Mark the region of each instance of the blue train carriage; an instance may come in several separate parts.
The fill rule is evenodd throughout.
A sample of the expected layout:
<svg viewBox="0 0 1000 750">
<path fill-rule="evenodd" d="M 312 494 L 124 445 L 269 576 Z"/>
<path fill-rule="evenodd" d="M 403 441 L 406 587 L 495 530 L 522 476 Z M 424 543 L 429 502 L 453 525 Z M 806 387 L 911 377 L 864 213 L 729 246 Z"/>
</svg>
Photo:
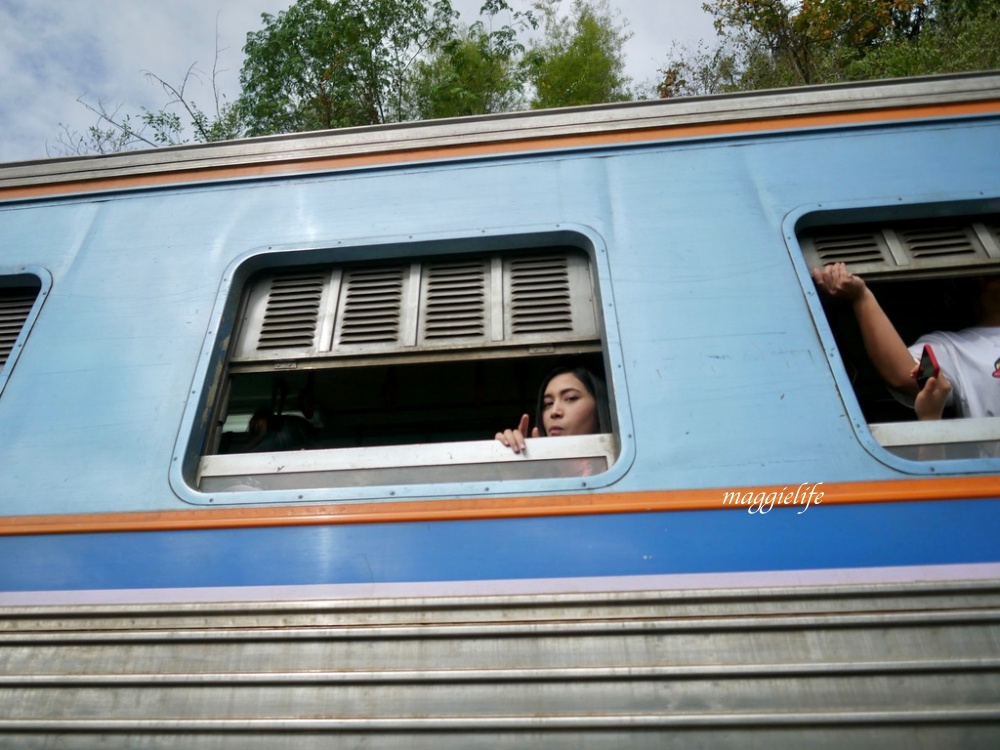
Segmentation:
<svg viewBox="0 0 1000 750">
<path fill-rule="evenodd" d="M 819 746 L 995 747 L 1000 733 L 1000 481 L 1000 418 L 917 423 L 873 373 L 849 310 L 817 294 L 809 270 L 837 260 L 864 276 L 905 338 L 954 325 L 961 282 L 1000 269 L 1000 75 L 980 74 L 404 124 L 0 167 L 0 691 L 4 747 L 291 747 L 327 747 L 332 740 L 388 747 L 660 746 L 673 735 L 691 746 Z M 518 456 L 491 438 L 531 409 L 542 374 L 563 361 L 583 362 L 608 383 L 611 427 L 600 435 L 532 440 Z M 259 442 L 260 421 L 289 428 L 279 442 Z"/>
</svg>

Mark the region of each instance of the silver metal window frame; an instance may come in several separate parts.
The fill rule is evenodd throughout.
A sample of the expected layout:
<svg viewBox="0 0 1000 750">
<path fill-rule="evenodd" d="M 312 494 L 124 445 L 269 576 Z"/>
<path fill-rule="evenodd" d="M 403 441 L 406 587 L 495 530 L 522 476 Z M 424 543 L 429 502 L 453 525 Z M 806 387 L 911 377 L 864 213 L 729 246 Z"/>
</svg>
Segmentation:
<svg viewBox="0 0 1000 750">
<path fill-rule="evenodd" d="M 197 484 L 203 491 L 216 493 L 249 490 L 358 487 L 387 482 L 404 485 L 431 484 L 446 482 L 501 481 L 555 478 L 584 478 L 606 471 L 614 463 L 616 452 L 614 435 L 587 435 L 569 437 L 528 439 L 526 451 L 516 454 L 496 440 L 426 444 L 395 445 L 375 447 L 234 454 L 205 456 L 200 463 Z"/>
<path fill-rule="evenodd" d="M 169 472 L 170 486 L 181 501 L 198 506 L 370 502 L 504 495 L 543 491 L 562 492 L 601 487 L 615 483 L 627 472 L 635 457 L 629 402 L 624 375 L 623 358 L 610 283 L 607 248 L 603 238 L 588 226 L 563 223 L 551 225 L 506 227 L 441 235 L 412 235 L 366 238 L 342 238 L 309 246 L 263 246 L 247 251 L 230 265 L 223 277 L 179 432 Z M 399 482 L 386 471 L 371 470 L 363 485 L 262 489 L 250 484 L 236 490 L 209 492 L 198 485 L 205 477 L 226 472 L 225 463 L 211 459 L 203 466 L 202 446 L 211 429 L 216 404 L 225 392 L 225 382 L 218 376 L 226 371 L 234 330 L 239 324 L 244 288 L 249 279 L 263 270 L 338 262 L 340 257 L 380 259 L 512 251 L 557 246 L 575 247 L 589 255 L 592 271 L 598 334 L 601 342 L 614 434 L 590 437 L 597 443 L 580 446 L 561 438 L 544 438 L 546 461 L 610 460 L 608 471 L 592 476 L 554 471 L 539 478 L 537 470 L 509 471 L 509 477 L 497 478 L 498 467 L 515 465 L 492 439 L 461 444 L 470 450 L 471 464 L 483 466 L 484 477 L 469 481 Z M 449 443 L 400 446 L 405 451 L 431 451 L 437 458 L 427 466 L 448 466 Z M 351 457 L 334 453 L 315 458 L 327 462 L 331 472 L 343 471 Z M 363 448 L 377 464 L 380 449 Z M 283 463 L 272 464 L 278 474 Z M 272 455 L 288 457 L 292 451 Z"/>
<path fill-rule="evenodd" d="M 968 418 L 945 420 L 892 423 L 869 423 L 868 427 L 874 439 L 891 453 L 902 458 L 915 461 L 925 461 L 994 458 L 1000 457 L 1000 417 L 988 418 Z"/>
<path fill-rule="evenodd" d="M 809 263 L 819 260 L 810 242 L 801 242 L 799 234 L 805 228 L 839 224 L 889 224 L 939 216 L 945 218 L 996 215 L 996 203 L 976 193 L 943 203 L 929 202 L 922 196 L 908 198 L 901 195 L 897 204 L 890 206 L 883 203 L 847 202 L 801 206 L 787 214 L 782 224 L 785 243 L 798 276 L 841 397 L 857 439 L 874 458 L 893 469 L 912 475 L 973 474 L 995 472 L 1000 463 L 1000 418 L 943 420 L 926 422 L 868 423 L 862 412 L 810 273 Z M 936 272 L 954 272 L 957 266 L 952 261 L 912 263 L 906 257 L 901 264 L 898 249 L 885 263 L 848 265 L 853 272 L 880 279 L 903 274 L 923 279 Z M 979 240 L 983 242 L 983 255 L 968 266 L 973 270 L 996 263 L 996 230 L 983 233 L 981 223 L 969 222 Z"/>
<path fill-rule="evenodd" d="M 12 375 L 21 353 L 42 307 L 49 294 L 52 284 L 52 277 L 46 269 L 36 266 L 28 266 L 10 267 L 0 266 L 0 287 L 8 288 L 26 286 L 29 279 L 39 287 L 36 297 L 13 343 L 12 350 L 0 370 L 0 395 L 2 395 L 7 383 Z"/>
</svg>

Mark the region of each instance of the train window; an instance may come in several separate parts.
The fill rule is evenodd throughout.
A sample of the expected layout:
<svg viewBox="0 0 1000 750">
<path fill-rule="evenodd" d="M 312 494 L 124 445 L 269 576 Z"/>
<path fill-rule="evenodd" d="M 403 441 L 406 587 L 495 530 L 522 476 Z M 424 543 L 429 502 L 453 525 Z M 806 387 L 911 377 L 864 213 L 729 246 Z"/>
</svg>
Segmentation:
<svg viewBox="0 0 1000 750">
<path fill-rule="evenodd" d="M 227 360 L 215 419 L 199 464 L 196 486 L 206 492 L 434 483 L 439 482 L 581 476 L 603 473 L 614 462 L 617 450 L 613 433 L 545 441 L 525 460 L 491 439 L 498 428 L 515 425 L 519 414 L 532 410 L 538 383 L 553 366 L 572 360 L 603 376 L 604 358 L 590 255 L 576 247 L 548 246 L 525 251 L 410 257 L 390 261 L 331 263 L 261 270 L 243 286 L 241 310 Z"/>
<path fill-rule="evenodd" d="M 2 392 L 28 332 L 32 313 L 42 293 L 42 280 L 34 274 L 18 274 L 4 275 L 0 274 L 0 392 Z"/>
<path fill-rule="evenodd" d="M 1000 275 L 1000 214 L 986 214 L 860 223 L 844 222 L 811 226 L 799 231 L 799 241 L 809 269 L 844 261 L 850 272 L 862 276 L 907 346 L 932 331 L 957 331 L 976 325 L 979 312 L 975 309 L 982 278 Z M 978 415 L 961 419 L 953 407 L 946 408 L 944 421 L 919 422 L 908 400 L 884 385 L 864 347 L 860 329 L 850 307 L 821 294 L 822 303 L 848 377 L 872 437 L 892 454 L 911 460 L 937 460 L 1000 456 L 1000 416 Z M 1000 379 L 1000 360 L 991 364 Z"/>
</svg>

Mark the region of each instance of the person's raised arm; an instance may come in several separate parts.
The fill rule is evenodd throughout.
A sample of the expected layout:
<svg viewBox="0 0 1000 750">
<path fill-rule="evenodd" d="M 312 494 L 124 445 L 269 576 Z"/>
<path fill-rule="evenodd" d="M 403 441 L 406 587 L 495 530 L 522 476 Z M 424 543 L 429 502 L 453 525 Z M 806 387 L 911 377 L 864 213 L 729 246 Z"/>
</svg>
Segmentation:
<svg viewBox="0 0 1000 750">
<path fill-rule="evenodd" d="M 914 360 L 895 328 L 871 291 L 860 277 L 850 273 L 844 263 L 835 263 L 812 271 L 813 278 L 817 286 L 832 297 L 849 302 L 858 322 L 866 352 L 885 383 L 895 389 L 913 396 L 919 391 L 912 375 Z"/>
<path fill-rule="evenodd" d="M 528 433 L 530 418 L 528 414 L 523 414 L 517 428 L 509 429 L 496 433 L 495 439 L 511 449 L 515 453 L 520 453 L 526 450 L 526 446 L 525 439 Z M 531 437 L 539 437 L 539 431 L 537 426 L 531 430 Z"/>
</svg>

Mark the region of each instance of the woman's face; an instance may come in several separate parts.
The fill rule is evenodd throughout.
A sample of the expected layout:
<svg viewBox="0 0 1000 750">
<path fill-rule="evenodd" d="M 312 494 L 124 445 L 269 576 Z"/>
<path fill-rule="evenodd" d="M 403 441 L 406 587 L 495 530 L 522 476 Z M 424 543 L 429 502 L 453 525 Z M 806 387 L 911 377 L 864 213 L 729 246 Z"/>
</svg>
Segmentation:
<svg viewBox="0 0 1000 750">
<path fill-rule="evenodd" d="M 542 420 L 547 435 L 552 436 L 581 435 L 594 434 L 598 432 L 598 421 L 596 400 L 577 377 L 571 373 L 563 373 L 551 378 L 543 393 Z"/>
</svg>

